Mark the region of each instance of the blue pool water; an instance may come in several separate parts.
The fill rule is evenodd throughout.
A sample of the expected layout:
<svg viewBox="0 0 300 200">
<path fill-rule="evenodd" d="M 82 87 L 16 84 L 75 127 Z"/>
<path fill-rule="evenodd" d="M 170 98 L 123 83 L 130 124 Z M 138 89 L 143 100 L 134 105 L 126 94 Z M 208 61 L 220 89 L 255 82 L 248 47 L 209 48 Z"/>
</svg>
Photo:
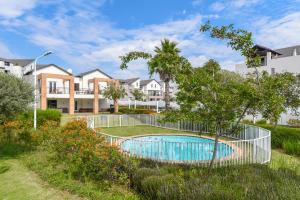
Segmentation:
<svg viewBox="0 0 300 200">
<path fill-rule="evenodd" d="M 134 155 L 140 157 L 168 161 L 199 161 L 210 160 L 213 154 L 214 142 L 213 140 L 194 136 L 178 135 L 154 135 L 150 136 L 145 136 L 135 137 L 131 139 L 124 140 L 121 144 L 121 149 L 131 155 Z M 218 144 L 217 159 L 229 156 L 233 154 L 233 149 L 228 145 L 224 143 L 219 142 Z"/>
</svg>

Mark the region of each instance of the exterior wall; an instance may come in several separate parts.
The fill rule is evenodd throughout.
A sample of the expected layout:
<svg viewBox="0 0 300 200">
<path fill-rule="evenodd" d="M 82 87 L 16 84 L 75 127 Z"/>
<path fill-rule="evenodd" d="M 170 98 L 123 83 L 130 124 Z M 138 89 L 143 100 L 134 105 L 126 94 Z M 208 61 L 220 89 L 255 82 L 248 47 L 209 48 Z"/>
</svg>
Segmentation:
<svg viewBox="0 0 300 200">
<path fill-rule="evenodd" d="M 44 73 L 48 74 L 52 74 L 65 75 L 71 75 L 67 73 L 62 70 L 61 70 L 58 68 L 54 66 L 51 66 L 51 65 L 47 67 L 42 69 L 37 70 L 37 75 Z M 32 74 L 34 75 L 34 71 Z"/>
<path fill-rule="evenodd" d="M 297 74 L 300 73 L 300 55 L 298 55 L 296 56 L 285 57 L 279 58 L 271 58 L 273 59 L 268 58 L 266 62 L 268 63 L 266 64 L 268 65 L 259 67 L 258 70 L 259 72 L 266 71 L 271 74 L 272 71 L 271 71 L 273 67 L 275 69 L 275 73 L 279 73 L 288 72 Z M 245 75 L 249 73 L 254 73 L 255 69 L 251 68 L 247 68 L 246 64 L 237 64 L 236 67 L 236 72 L 242 75 Z"/>
<path fill-rule="evenodd" d="M 92 79 L 97 78 L 101 78 L 112 79 L 103 74 L 97 71 L 94 72 L 93 72 L 82 77 L 81 79 L 82 87 L 80 88 L 88 88 L 90 87 L 88 86 L 93 87 L 92 84 L 89 84 L 89 80 Z M 89 88 L 92 89 L 94 88 Z"/>
</svg>

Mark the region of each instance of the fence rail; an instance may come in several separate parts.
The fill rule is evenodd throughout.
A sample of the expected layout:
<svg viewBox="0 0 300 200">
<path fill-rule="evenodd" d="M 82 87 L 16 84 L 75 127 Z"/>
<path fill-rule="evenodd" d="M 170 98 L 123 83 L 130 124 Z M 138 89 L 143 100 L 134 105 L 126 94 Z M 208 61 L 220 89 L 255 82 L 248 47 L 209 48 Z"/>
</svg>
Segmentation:
<svg viewBox="0 0 300 200">
<path fill-rule="evenodd" d="M 201 142 L 179 142 L 157 141 L 141 139 L 141 136 L 137 137 L 121 137 L 109 135 L 98 132 L 98 134 L 104 136 L 111 145 L 117 145 L 125 155 L 155 160 L 160 162 L 179 163 L 196 164 L 204 166 L 207 166 L 212 156 L 212 152 L 214 144 L 214 140 L 210 138 L 212 140 Z M 271 132 L 263 128 L 250 125 L 243 125 L 238 129 L 239 133 L 234 135 L 229 135 L 227 130 L 224 130 L 228 137 L 220 139 L 218 146 L 217 156 L 214 166 L 224 166 L 242 164 L 260 163 L 261 164 L 269 162 L 271 158 Z M 98 115 L 96 116 L 80 116 L 76 118 L 78 119 L 82 118 L 86 119 L 88 126 L 92 128 L 113 127 L 148 125 L 158 127 L 183 131 L 182 135 L 198 137 L 197 134 L 203 134 L 202 138 L 208 138 L 204 133 L 213 133 L 212 128 L 207 124 L 185 121 L 179 121 L 175 123 L 164 123 L 160 121 L 161 117 L 158 115 Z"/>
</svg>

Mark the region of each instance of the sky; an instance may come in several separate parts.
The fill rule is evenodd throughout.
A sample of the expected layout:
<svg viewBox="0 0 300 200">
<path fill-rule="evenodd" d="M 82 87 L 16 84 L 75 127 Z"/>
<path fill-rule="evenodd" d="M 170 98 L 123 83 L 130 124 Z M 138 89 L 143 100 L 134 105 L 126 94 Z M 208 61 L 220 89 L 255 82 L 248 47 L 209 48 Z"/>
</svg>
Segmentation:
<svg viewBox="0 0 300 200">
<path fill-rule="evenodd" d="M 155 46 L 159 46 L 161 39 L 168 38 L 178 43 L 182 55 L 189 59 L 193 66 L 197 67 L 201 66 L 209 59 L 216 59 L 224 69 L 235 70 L 235 64 L 243 62 L 243 58 L 236 52 L 231 50 L 224 41 L 210 38 L 208 34 L 199 32 L 200 25 L 209 20 L 215 26 L 234 24 L 235 28 L 241 28 L 252 32 L 255 43 L 275 49 L 295 45 L 300 45 L 300 0 L 225 0 L 221 1 L 203 0 L 73 0 L 0 0 L 0 57 L 9 58 L 34 58 L 48 50 L 52 50 L 53 54 L 41 59 L 40 63 L 54 63 L 66 69 L 72 68 L 74 74 L 98 68 L 116 78 L 131 78 L 136 77 L 149 78 L 146 61 L 138 60 L 129 64 L 128 70 L 120 70 L 120 57 L 131 51 L 144 51 L 152 53 Z"/>
</svg>

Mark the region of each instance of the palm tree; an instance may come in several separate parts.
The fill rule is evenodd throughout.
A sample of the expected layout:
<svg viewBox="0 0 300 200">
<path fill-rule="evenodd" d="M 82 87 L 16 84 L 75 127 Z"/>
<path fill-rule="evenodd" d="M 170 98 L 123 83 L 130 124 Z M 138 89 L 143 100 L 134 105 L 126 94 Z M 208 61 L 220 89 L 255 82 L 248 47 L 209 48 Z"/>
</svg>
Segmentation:
<svg viewBox="0 0 300 200">
<path fill-rule="evenodd" d="M 128 66 L 127 65 L 130 61 L 135 60 L 141 58 L 148 59 L 147 65 L 148 63 L 149 74 L 151 78 L 154 74 L 158 74 L 160 78 L 165 84 L 165 107 L 167 111 L 170 107 L 170 94 L 169 90 L 170 86 L 170 81 L 174 81 L 178 73 L 182 73 L 188 70 L 190 70 L 191 66 L 189 62 L 182 56 L 179 55 L 180 51 L 177 47 L 177 43 L 171 41 L 167 39 L 161 40 L 161 46 L 154 49 L 155 54 L 151 55 L 150 53 L 140 52 L 130 52 L 124 56 L 120 57 L 122 61 L 120 68 L 125 70 Z"/>
<path fill-rule="evenodd" d="M 118 111 L 118 99 L 122 98 L 124 97 L 126 93 L 124 88 L 123 88 L 118 84 L 110 84 L 106 90 L 104 91 L 103 96 L 106 98 L 110 99 L 114 101 L 114 113 L 117 113 Z"/>
<path fill-rule="evenodd" d="M 140 101 L 143 99 L 144 95 L 142 91 L 138 89 L 134 89 L 131 93 L 134 97 L 135 103 L 134 107 L 135 107 L 136 110 L 136 102 L 137 100 Z"/>
</svg>

